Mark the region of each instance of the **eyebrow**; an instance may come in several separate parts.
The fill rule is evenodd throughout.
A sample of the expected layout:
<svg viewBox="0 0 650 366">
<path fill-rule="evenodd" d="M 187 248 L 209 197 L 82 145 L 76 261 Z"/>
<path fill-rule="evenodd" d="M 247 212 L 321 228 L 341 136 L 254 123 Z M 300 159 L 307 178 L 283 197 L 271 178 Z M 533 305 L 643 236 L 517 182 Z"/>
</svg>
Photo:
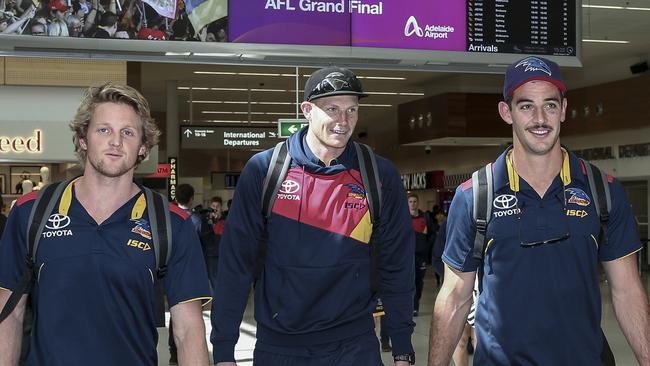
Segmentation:
<svg viewBox="0 0 650 366">
<path fill-rule="evenodd" d="M 521 103 L 534 103 L 534 101 L 530 99 L 526 98 L 522 98 L 515 101 L 516 106 L 517 105 Z M 560 99 L 557 97 L 549 97 L 544 99 L 544 102 L 553 101 L 560 103 Z"/>
</svg>

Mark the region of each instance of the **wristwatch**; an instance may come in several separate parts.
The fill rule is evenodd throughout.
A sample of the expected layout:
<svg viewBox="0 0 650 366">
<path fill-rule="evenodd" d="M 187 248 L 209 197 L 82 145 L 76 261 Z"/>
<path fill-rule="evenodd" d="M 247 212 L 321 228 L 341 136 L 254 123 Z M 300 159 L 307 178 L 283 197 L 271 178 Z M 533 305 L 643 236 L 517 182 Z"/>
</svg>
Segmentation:
<svg viewBox="0 0 650 366">
<path fill-rule="evenodd" d="M 410 354 L 406 354 L 396 355 L 394 356 L 394 360 L 395 362 L 400 361 L 405 361 L 409 362 L 410 365 L 415 365 L 415 354 L 413 353 L 408 353 Z"/>
</svg>

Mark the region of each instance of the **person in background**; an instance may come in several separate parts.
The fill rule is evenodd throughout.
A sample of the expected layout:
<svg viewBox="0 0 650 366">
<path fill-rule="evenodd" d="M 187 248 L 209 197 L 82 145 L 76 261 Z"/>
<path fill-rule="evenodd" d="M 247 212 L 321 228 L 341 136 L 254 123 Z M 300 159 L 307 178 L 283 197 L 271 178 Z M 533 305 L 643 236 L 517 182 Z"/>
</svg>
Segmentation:
<svg viewBox="0 0 650 366">
<path fill-rule="evenodd" d="M 220 241 L 225 227 L 225 220 L 222 215 L 222 197 L 216 196 L 211 199 L 209 208 L 208 217 L 209 232 L 210 240 L 206 240 L 205 247 L 205 256 L 207 269 L 211 284 L 213 288 L 216 284 Z"/>
<path fill-rule="evenodd" d="M 417 317 L 419 313 L 419 304 L 423 289 L 424 283 L 424 278 L 426 271 L 427 260 L 429 253 L 429 243 L 426 236 L 428 231 L 425 215 L 419 208 L 419 198 L 417 194 L 413 193 L 408 193 L 408 205 L 411 218 L 411 226 L 415 233 L 415 286 L 416 290 L 414 295 L 413 316 Z"/>
</svg>

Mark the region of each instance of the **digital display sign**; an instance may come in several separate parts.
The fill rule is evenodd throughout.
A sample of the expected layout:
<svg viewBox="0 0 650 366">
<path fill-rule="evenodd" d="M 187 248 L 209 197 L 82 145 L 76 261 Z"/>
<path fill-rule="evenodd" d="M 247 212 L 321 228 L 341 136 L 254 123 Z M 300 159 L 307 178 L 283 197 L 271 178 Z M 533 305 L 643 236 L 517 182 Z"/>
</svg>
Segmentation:
<svg viewBox="0 0 650 366">
<path fill-rule="evenodd" d="M 576 7 L 575 0 L 467 0 L 467 51 L 474 52 L 486 52 L 539 54 L 565 56 L 576 56 Z"/>
<path fill-rule="evenodd" d="M 233 42 L 368 47 L 469 52 L 537 54 L 567 56 L 576 56 L 576 0 L 469 0 L 464 1 L 426 0 L 393 1 L 383 0 L 252 0 L 244 2 L 230 0 L 229 5 L 229 40 Z"/>
</svg>

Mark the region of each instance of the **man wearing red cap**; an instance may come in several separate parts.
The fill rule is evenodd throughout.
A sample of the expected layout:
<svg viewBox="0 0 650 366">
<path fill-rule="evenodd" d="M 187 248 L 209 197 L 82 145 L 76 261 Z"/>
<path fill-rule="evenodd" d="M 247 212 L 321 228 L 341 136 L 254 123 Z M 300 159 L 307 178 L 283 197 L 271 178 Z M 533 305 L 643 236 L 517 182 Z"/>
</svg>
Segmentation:
<svg viewBox="0 0 650 366">
<path fill-rule="evenodd" d="M 55 36 L 68 37 L 69 35 L 67 23 L 64 20 L 68 7 L 63 0 L 52 0 L 49 5 L 50 15 L 50 22 L 48 26 L 48 36 Z"/>
<path fill-rule="evenodd" d="M 641 247 L 633 214 L 621 184 L 611 176 L 602 182 L 608 185 L 611 207 L 608 221 L 596 210 L 599 202 L 591 189 L 587 175 L 591 167 L 560 145 L 559 134 L 567 109 L 566 89 L 557 64 L 544 58 L 528 57 L 510 65 L 506 71 L 503 98 L 498 107 L 501 118 L 513 127 L 513 143 L 489 168 L 492 185 L 487 222 L 474 219 L 481 201 L 473 199 L 474 187 L 471 180 L 458 187 L 449 212 L 446 247 L 442 258 L 445 263 L 445 280 L 437 299 L 431 326 L 429 366 L 448 365 L 453 350 L 458 341 L 472 303 L 472 291 L 478 270 L 481 290 L 475 316 L 478 343 L 473 364 L 486 365 L 604 365 L 603 351 L 609 349 L 600 330 L 601 312 L 601 297 L 599 285 L 599 263 L 605 268 L 617 319 L 640 364 L 650 365 L 650 314 L 647 295 L 639 279 L 636 254 Z"/>
</svg>

